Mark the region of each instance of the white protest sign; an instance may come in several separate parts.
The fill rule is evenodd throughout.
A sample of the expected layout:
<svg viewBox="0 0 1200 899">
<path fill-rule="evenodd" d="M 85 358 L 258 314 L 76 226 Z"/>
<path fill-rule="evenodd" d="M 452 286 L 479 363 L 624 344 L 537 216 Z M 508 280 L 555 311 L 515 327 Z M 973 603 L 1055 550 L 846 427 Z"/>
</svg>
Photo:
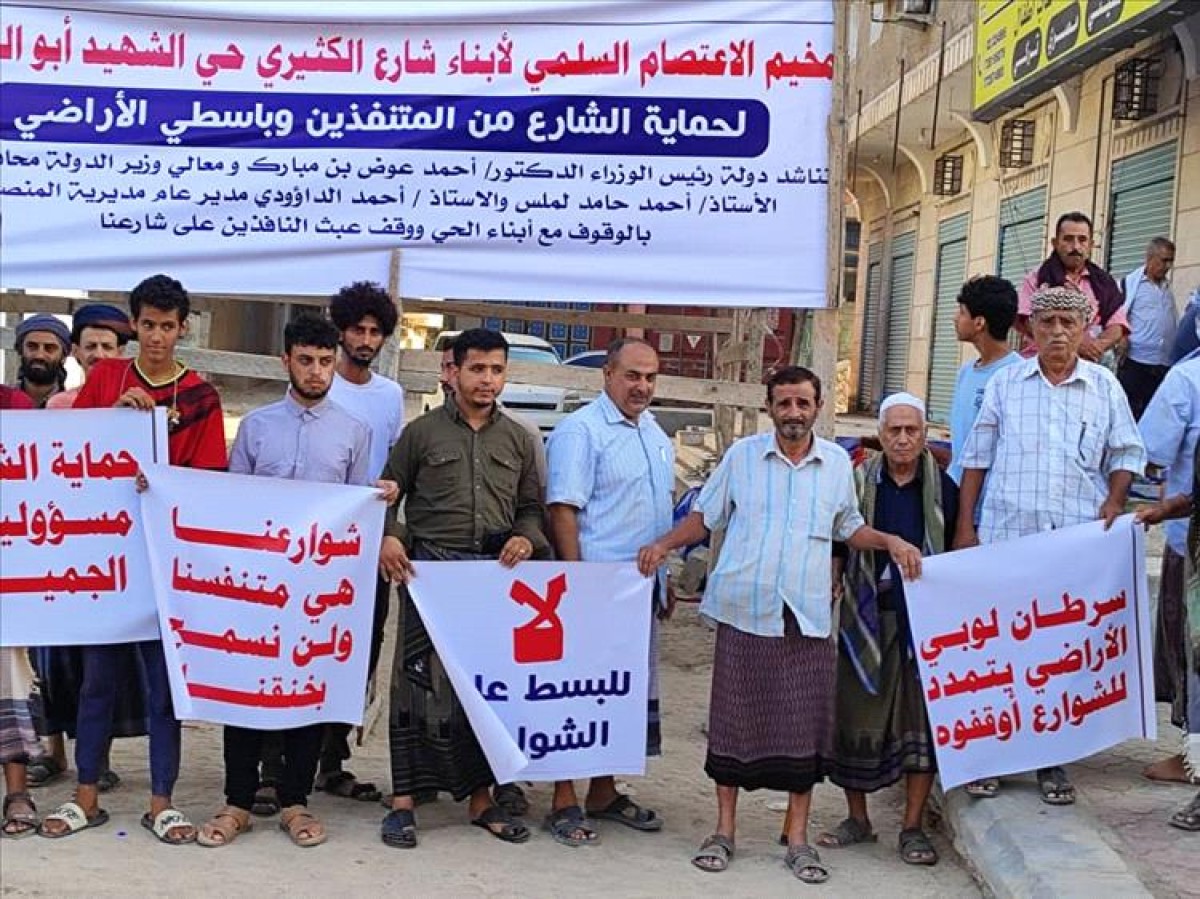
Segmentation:
<svg viewBox="0 0 1200 899">
<path fill-rule="evenodd" d="M 609 774 L 643 774 L 645 765 L 649 643 L 652 581 L 641 576 L 632 563 L 527 562 L 509 570 L 492 561 L 415 562 L 416 576 L 407 587 L 498 781 L 567 779 Z"/>
<path fill-rule="evenodd" d="M 264 729 L 283 729 L 321 722 L 361 723 L 371 636 L 378 552 L 382 536 L 384 505 L 373 488 L 219 473 L 159 466 L 147 472 L 150 488 L 141 495 L 151 559 L 157 572 L 155 586 L 174 703 L 178 718 Z"/>
<path fill-rule="evenodd" d="M 1155 739 L 1151 659 L 1152 655 L 1143 531 L 1126 515 L 1107 532 L 1099 521 L 924 559 L 921 578 L 904 586 L 942 783 L 946 789 L 980 778 L 1027 771 L 1078 760 L 1129 738 Z"/>
<path fill-rule="evenodd" d="M 108 0 L 86 4 L 0 3 L 5 25 L 0 46 L 0 224 L 4 250 L 3 287 L 129 288 L 152 270 L 167 270 L 194 291 L 330 293 L 351 279 L 387 281 L 392 250 L 404 250 L 399 289 L 406 296 L 795 307 L 825 306 L 828 169 L 827 129 L 834 69 L 832 0 L 602 0 L 527 4 L 411 3 L 316 6 L 250 2 L 145 5 Z"/>
<path fill-rule="evenodd" d="M 137 410 L 4 410 L 0 415 L 0 646 L 31 646 L 106 644 L 156 639 L 159 633 L 141 516 L 134 481 L 138 469 L 167 459 L 166 410 L 159 408 L 151 416 Z"/>
</svg>

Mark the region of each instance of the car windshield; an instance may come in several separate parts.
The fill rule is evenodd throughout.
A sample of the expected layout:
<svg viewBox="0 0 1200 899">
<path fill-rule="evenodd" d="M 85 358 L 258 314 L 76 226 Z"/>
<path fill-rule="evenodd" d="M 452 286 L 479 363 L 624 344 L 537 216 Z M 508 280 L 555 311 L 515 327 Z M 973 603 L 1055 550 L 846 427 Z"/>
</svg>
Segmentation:
<svg viewBox="0 0 1200 899">
<path fill-rule="evenodd" d="M 553 351 L 539 347 L 509 345 L 509 359 L 513 361 L 560 365 L 560 360 Z"/>
</svg>

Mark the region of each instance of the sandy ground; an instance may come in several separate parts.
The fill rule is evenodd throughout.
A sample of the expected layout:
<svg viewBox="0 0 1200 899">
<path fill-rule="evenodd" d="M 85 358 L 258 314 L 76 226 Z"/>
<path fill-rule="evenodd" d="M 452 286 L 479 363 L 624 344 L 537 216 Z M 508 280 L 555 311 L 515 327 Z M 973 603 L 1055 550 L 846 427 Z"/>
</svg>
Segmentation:
<svg viewBox="0 0 1200 899">
<path fill-rule="evenodd" d="M 524 896 L 563 891 L 585 896 L 659 897 L 673 893 L 755 897 L 794 895 L 806 889 L 782 866 L 782 849 L 774 844 L 782 823 L 782 795 L 762 793 L 743 794 L 737 857 L 727 872 L 717 875 L 698 872 L 687 863 L 690 853 L 713 826 L 715 806 L 710 783 L 702 773 L 712 637 L 689 604 L 663 629 L 662 662 L 665 756 L 651 761 L 647 776 L 628 785 L 638 801 L 658 810 L 667 823 L 661 834 L 641 834 L 615 824 L 601 824 L 602 844 L 576 850 L 558 845 L 540 830 L 523 846 L 506 845 L 467 825 L 465 808 L 444 799 L 418 811 L 422 844 L 414 851 L 393 850 L 379 842 L 378 827 L 383 811 L 379 806 L 315 794 L 311 808 L 325 820 L 331 837 L 324 846 L 303 850 L 292 846 L 273 819 L 256 819 L 256 828 L 225 849 L 159 846 L 138 824 L 148 789 L 144 740 L 119 741 L 113 759 L 125 783 L 103 800 L 113 819 L 103 827 L 58 841 L 39 838 L 0 841 L 0 882 L 3 896 L 127 896 L 131 895 L 316 896 L 339 890 L 347 894 L 379 895 L 399 889 L 416 896 Z M 932 869 L 901 864 L 895 851 L 901 796 L 894 788 L 875 797 L 872 806 L 879 844 L 823 852 L 834 873 L 823 892 L 838 896 L 979 896 L 979 891 L 960 859 L 938 834 L 935 839 L 943 861 Z M 221 803 L 220 728 L 208 725 L 185 725 L 183 774 L 176 793 L 177 804 L 199 822 Z M 355 756 L 353 770 L 385 787 L 389 783 L 385 721 L 381 721 Z M 816 790 L 814 827 L 833 827 L 845 810 L 839 792 L 827 784 Z M 35 792 L 43 810 L 69 797 L 70 783 L 64 780 Z M 547 810 L 549 786 L 535 784 L 529 791 L 534 807 L 527 822 L 535 827 Z"/>
</svg>

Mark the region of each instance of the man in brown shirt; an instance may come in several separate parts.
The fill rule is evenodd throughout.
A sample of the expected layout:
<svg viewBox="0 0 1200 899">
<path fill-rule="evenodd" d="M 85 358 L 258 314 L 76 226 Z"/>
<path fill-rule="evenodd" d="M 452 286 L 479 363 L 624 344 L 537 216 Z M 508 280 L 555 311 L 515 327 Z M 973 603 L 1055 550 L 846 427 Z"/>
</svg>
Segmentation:
<svg viewBox="0 0 1200 899">
<path fill-rule="evenodd" d="M 549 544 L 542 530 L 544 508 L 535 466 L 535 438 L 500 411 L 495 400 L 504 387 L 508 346 L 501 334 L 480 328 L 460 333 L 453 347 L 458 380 L 451 400 L 408 425 L 390 454 L 383 478 L 396 481 L 405 503 L 406 524 L 402 526 L 390 511 L 379 562 L 385 576 L 404 583 L 414 574 L 410 560 L 497 559 L 508 568 L 528 558 L 548 555 Z M 494 776 L 407 590 L 402 589 L 401 633 L 393 665 L 389 735 L 394 793 L 391 812 L 383 820 L 382 840 L 391 847 L 412 848 L 417 844 L 413 794 L 444 790 L 457 801 L 469 797 L 469 819 L 505 842 L 525 842 L 530 830 L 494 803 L 490 791 Z"/>
</svg>

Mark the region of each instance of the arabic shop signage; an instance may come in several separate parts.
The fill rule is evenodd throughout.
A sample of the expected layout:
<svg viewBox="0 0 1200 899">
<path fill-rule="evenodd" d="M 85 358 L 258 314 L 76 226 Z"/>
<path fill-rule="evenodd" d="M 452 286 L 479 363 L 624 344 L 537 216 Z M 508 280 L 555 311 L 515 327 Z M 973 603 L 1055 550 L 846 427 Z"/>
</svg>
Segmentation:
<svg viewBox="0 0 1200 899">
<path fill-rule="evenodd" d="M 1179 0 L 979 0 L 974 63 L 974 116 L 988 122 L 1051 88 L 1082 67 L 1135 42 L 1145 34 L 1146 27 L 1160 23 L 1172 8 L 1181 5 Z"/>
</svg>

